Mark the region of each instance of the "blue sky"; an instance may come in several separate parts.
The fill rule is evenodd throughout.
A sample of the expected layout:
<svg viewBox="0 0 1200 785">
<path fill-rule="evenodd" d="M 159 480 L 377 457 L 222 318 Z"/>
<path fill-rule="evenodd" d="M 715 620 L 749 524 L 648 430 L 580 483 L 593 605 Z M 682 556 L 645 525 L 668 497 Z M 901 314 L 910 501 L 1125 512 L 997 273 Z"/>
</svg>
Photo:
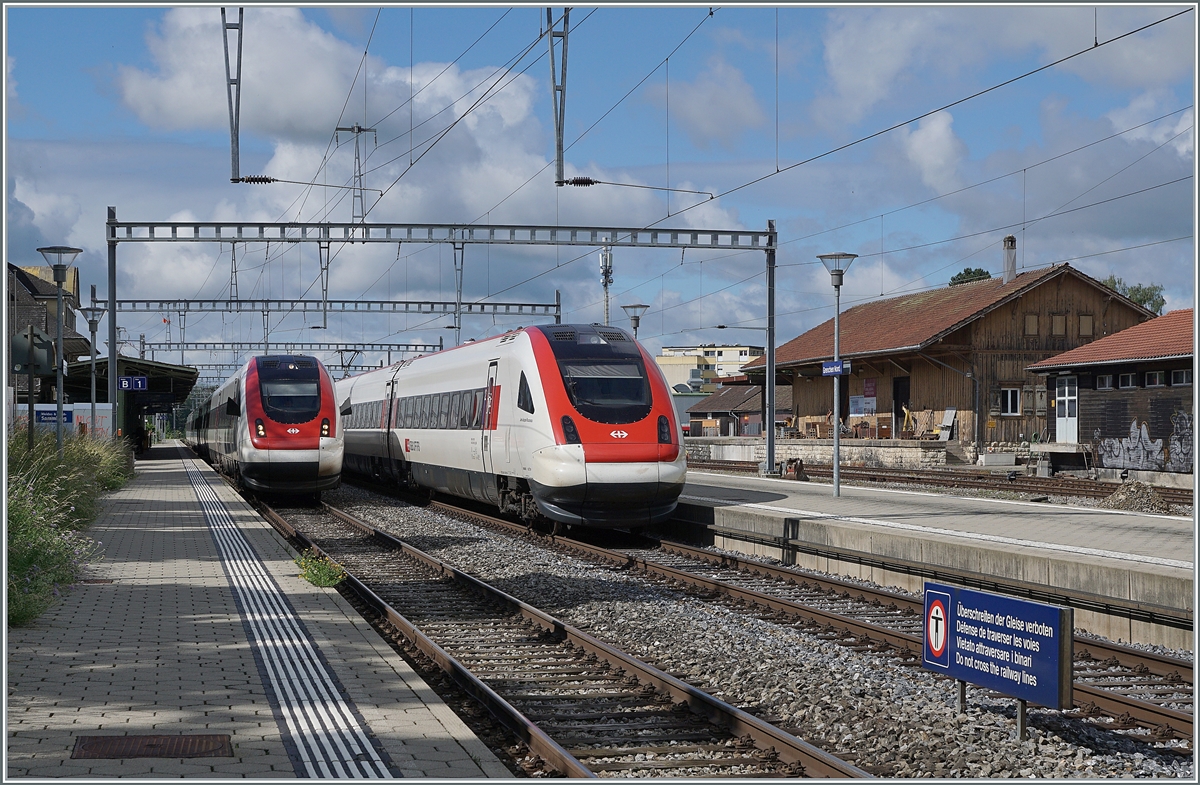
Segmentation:
<svg viewBox="0 0 1200 785">
<path fill-rule="evenodd" d="M 833 315 L 832 288 L 815 255 L 842 250 L 861 255 L 846 276 L 842 305 L 944 284 L 967 265 L 1000 272 L 1004 234 L 1017 234 L 1020 264 L 1028 269 L 1066 260 L 1089 275 L 1165 285 L 1168 309 L 1192 306 L 1194 295 L 1196 13 L 1192 11 L 1112 43 L 1108 41 L 1192 6 L 722 7 L 596 7 L 571 10 L 566 108 L 567 174 L 631 184 L 726 194 L 714 200 L 642 188 L 556 188 L 544 6 L 249 8 L 246 13 L 240 172 L 307 182 L 344 183 L 352 171 L 353 146 L 342 143 L 321 163 L 336 124 L 368 123 L 378 127 L 378 147 L 366 140 L 366 187 L 389 191 L 370 211 L 372 221 L 760 228 L 774 218 L 780 232 L 777 308 L 781 343 Z M 104 207 L 115 204 L 121 220 L 350 220 L 348 192 L 283 184 L 231 185 L 219 8 L 7 7 L 6 14 L 6 235 L 9 261 L 40 264 L 39 244 L 78 244 L 83 285 L 105 289 Z M 696 342 L 753 342 L 756 335 L 706 329 L 718 324 L 764 325 L 763 256 L 624 250 L 614 253 L 613 314 L 633 300 L 651 304 L 638 334 L 652 348 Z M 603 307 L 595 251 L 470 247 L 463 298 L 548 302 L 561 290 L 567 321 L 600 321 Z M 446 247 L 342 248 L 334 259 L 330 297 L 350 299 L 454 299 L 453 259 Z M 229 286 L 229 246 L 122 246 L 118 287 L 120 297 L 225 297 Z M 239 247 L 242 297 L 318 297 L 316 248 Z M 336 317 L 325 340 L 437 341 L 449 319 Z M 494 73 L 530 45 L 506 86 L 460 122 L 409 171 L 410 80 L 419 97 L 411 104 L 418 145 L 459 119 Z M 189 318 L 188 340 L 261 338 L 261 316 Z M 1079 51 L 1078 57 L 915 122 L 905 122 Z M 301 316 L 273 320 L 271 340 L 315 340 Z M 162 339 L 162 317 L 121 316 L 131 338 Z M 466 319 L 463 338 L 495 335 L 518 321 Z M 796 164 L 899 124 L 896 129 L 800 166 Z M 366 69 L 351 89 L 365 47 Z"/>
</svg>

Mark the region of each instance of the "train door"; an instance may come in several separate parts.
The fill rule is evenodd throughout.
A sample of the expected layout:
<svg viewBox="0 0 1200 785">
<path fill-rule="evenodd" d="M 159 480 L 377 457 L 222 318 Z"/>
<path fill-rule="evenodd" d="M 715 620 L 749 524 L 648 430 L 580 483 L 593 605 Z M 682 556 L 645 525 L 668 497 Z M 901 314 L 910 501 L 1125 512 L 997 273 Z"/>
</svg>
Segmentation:
<svg viewBox="0 0 1200 785">
<path fill-rule="evenodd" d="M 494 425 L 498 411 L 500 390 L 497 384 L 498 370 L 498 360 L 494 360 L 489 363 L 484 399 L 483 414 L 481 421 L 481 451 L 483 472 L 486 476 L 494 472 L 494 463 L 492 457 L 492 442 L 495 432 Z"/>
<path fill-rule="evenodd" d="M 384 432 L 386 463 L 385 472 L 393 482 L 402 482 L 401 469 L 403 458 L 403 452 L 399 445 L 398 440 L 394 431 L 397 418 L 396 381 L 394 378 L 387 383 L 385 393 L 385 407 Z"/>
</svg>

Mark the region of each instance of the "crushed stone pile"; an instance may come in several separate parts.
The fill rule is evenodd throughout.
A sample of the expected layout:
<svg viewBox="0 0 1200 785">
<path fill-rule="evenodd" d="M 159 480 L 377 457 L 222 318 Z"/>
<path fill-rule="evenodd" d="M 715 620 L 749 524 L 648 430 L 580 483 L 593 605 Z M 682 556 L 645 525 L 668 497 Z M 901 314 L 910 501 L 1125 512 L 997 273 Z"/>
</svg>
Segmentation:
<svg viewBox="0 0 1200 785">
<path fill-rule="evenodd" d="M 1097 505 L 1103 508 L 1150 513 L 1169 514 L 1171 510 L 1170 506 L 1156 490 L 1151 485 L 1138 481 L 1131 481 L 1123 484 L 1113 493 Z"/>
</svg>

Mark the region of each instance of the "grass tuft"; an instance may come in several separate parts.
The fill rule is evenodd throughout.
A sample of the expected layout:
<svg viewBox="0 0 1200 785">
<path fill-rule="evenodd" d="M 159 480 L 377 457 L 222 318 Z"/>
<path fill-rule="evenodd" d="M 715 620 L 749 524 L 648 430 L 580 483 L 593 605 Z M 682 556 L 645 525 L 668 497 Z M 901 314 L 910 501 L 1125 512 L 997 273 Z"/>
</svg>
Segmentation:
<svg viewBox="0 0 1200 785">
<path fill-rule="evenodd" d="M 347 574 L 343 567 L 327 557 L 319 555 L 315 549 L 309 548 L 293 561 L 301 568 L 300 576 L 315 586 L 322 587 L 333 587 L 345 579 Z"/>
<path fill-rule="evenodd" d="M 77 581 L 84 566 L 103 557 L 101 544 L 81 533 L 95 519 L 101 494 L 121 486 L 134 476 L 126 443 L 75 435 L 65 438 L 62 458 L 58 457 L 54 434 L 38 433 L 32 452 L 28 446 L 26 432 L 21 431 L 8 439 L 7 539 L 7 622 L 12 627 L 32 622 Z"/>
</svg>

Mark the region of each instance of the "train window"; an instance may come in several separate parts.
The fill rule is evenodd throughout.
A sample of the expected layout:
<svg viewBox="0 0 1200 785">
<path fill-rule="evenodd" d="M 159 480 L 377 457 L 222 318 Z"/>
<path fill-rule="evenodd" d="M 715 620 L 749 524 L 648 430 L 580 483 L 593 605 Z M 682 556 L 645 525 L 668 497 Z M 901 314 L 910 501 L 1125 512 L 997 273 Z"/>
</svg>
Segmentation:
<svg viewBox="0 0 1200 785">
<path fill-rule="evenodd" d="M 446 429 L 449 425 L 448 420 L 450 412 L 450 393 L 442 393 L 437 427 L 441 429 Z"/>
<path fill-rule="evenodd" d="M 401 423 L 403 428 L 412 428 L 412 405 L 413 401 L 412 397 L 405 397 L 402 401 L 402 412 Z"/>
<path fill-rule="evenodd" d="M 451 413 L 448 425 L 449 429 L 457 429 L 459 426 L 463 399 L 463 395 L 461 391 L 457 391 L 451 394 Z"/>
<path fill-rule="evenodd" d="M 320 410 L 320 396 L 319 381 L 315 379 L 282 379 L 264 380 L 260 379 L 260 391 L 262 403 L 266 414 L 276 421 L 282 423 L 302 423 L 315 418 Z"/>
<path fill-rule="evenodd" d="M 534 405 L 528 382 L 525 373 L 521 372 L 519 383 L 519 387 L 517 404 L 520 409 L 529 413 L 534 413 Z"/>
<path fill-rule="evenodd" d="M 625 424 L 643 419 L 650 411 L 652 402 L 648 379 L 640 361 L 614 360 L 605 361 L 572 360 L 560 362 L 560 369 L 565 388 L 573 406 L 585 417 L 591 420 L 608 424 Z"/>
<path fill-rule="evenodd" d="M 419 417 L 416 427 L 423 429 L 428 427 L 430 401 L 430 397 L 426 395 L 427 396 L 420 396 L 419 401 L 420 404 Z"/>
<path fill-rule="evenodd" d="M 474 395 L 472 419 L 472 423 L 471 427 L 477 429 L 482 427 L 482 421 L 483 415 L 485 390 L 481 388 L 474 391 Z"/>
<path fill-rule="evenodd" d="M 459 393 L 462 399 L 462 403 L 458 418 L 458 429 L 470 429 L 473 417 L 472 411 L 474 396 L 473 390 L 465 390 Z"/>
</svg>

